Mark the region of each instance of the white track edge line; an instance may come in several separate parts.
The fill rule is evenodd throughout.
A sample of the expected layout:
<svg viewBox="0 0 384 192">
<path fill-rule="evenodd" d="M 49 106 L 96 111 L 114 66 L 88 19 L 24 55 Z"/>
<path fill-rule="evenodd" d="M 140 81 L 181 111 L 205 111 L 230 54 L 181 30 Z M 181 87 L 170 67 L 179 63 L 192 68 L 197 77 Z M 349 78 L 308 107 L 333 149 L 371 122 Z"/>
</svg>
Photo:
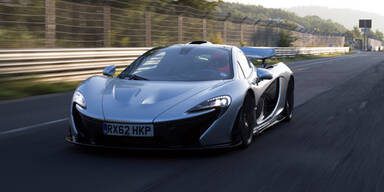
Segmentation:
<svg viewBox="0 0 384 192">
<path fill-rule="evenodd" d="M 68 120 L 68 118 L 62 118 L 64 119 L 60 119 L 52 121 L 41 123 L 33 125 L 23 127 L 19 128 L 12 129 L 7 131 L 0 132 L 0 136 L 2 135 L 6 135 L 10 134 L 24 131 L 32 129 L 38 127 L 46 125 L 49 125 L 61 122 Z"/>
</svg>

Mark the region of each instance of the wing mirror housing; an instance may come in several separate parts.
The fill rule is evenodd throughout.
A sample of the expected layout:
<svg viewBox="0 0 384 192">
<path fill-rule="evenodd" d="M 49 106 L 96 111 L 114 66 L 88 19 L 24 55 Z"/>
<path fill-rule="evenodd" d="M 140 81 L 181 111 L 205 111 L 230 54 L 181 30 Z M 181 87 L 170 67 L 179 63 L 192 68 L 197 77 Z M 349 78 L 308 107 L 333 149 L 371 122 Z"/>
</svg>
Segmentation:
<svg viewBox="0 0 384 192">
<path fill-rule="evenodd" d="M 269 80 L 273 78 L 273 76 L 271 72 L 267 69 L 261 68 L 257 68 L 257 73 L 258 81 L 267 80 Z"/>
<path fill-rule="evenodd" d="M 116 71 L 116 67 L 115 65 L 111 65 L 106 67 L 105 67 L 103 71 L 103 75 L 110 77 L 114 77 L 112 76 L 114 75 Z"/>
</svg>

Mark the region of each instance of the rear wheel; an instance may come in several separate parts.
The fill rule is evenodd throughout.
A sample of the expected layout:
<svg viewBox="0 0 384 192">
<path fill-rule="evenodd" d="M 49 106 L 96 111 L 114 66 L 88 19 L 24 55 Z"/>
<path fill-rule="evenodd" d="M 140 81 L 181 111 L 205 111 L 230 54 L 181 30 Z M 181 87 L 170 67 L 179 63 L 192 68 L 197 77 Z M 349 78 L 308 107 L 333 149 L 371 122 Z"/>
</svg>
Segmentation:
<svg viewBox="0 0 384 192">
<path fill-rule="evenodd" d="M 253 130 L 255 122 L 254 102 L 250 96 L 248 96 L 245 100 L 243 105 L 238 115 L 237 120 L 237 128 L 239 131 L 242 144 L 241 145 L 242 148 L 247 148 L 252 142 L 254 134 L 253 135 Z"/>
<path fill-rule="evenodd" d="M 286 96 L 286 100 L 284 109 L 283 114 L 285 117 L 284 121 L 289 121 L 293 118 L 294 100 L 294 85 L 293 80 L 290 80 L 288 86 Z"/>
</svg>

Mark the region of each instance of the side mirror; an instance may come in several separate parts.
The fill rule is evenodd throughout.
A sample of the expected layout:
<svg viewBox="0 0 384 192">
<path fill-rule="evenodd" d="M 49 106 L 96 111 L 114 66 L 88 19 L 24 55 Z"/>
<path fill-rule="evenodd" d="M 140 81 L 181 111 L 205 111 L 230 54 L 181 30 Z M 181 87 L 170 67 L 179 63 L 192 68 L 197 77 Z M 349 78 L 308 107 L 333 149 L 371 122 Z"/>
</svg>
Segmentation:
<svg viewBox="0 0 384 192">
<path fill-rule="evenodd" d="M 105 67 L 103 71 L 103 75 L 110 77 L 114 77 L 112 76 L 114 75 L 116 71 L 116 67 L 115 65 L 111 65 L 106 67 Z"/>
<path fill-rule="evenodd" d="M 273 78 L 273 76 L 271 72 L 267 69 L 261 68 L 257 68 L 257 72 L 258 80 L 260 81 L 265 80 L 269 80 Z"/>
</svg>

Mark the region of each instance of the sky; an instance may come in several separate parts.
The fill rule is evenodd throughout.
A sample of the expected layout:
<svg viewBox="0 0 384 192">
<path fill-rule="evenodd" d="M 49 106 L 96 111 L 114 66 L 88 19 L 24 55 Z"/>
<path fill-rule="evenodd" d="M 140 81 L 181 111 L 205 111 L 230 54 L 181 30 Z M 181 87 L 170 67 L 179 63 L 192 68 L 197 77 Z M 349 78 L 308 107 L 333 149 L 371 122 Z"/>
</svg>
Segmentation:
<svg viewBox="0 0 384 192">
<path fill-rule="evenodd" d="M 352 0 L 223 0 L 229 2 L 237 2 L 245 4 L 261 5 L 265 7 L 272 8 L 287 8 L 301 6 L 320 6 L 332 8 L 346 8 L 375 13 L 379 14 L 384 16 L 384 0 L 358 0 L 360 1 Z"/>
</svg>

